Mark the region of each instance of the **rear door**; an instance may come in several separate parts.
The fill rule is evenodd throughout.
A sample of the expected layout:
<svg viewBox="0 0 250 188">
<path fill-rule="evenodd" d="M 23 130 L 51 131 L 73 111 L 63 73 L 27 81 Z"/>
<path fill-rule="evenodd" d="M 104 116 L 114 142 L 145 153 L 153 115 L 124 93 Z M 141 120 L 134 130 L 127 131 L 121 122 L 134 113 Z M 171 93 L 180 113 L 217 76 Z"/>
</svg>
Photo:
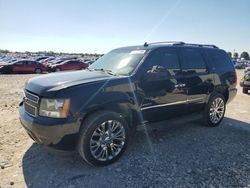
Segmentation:
<svg viewBox="0 0 250 188">
<path fill-rule="evenodd" d="M 76 68 L 76 66 L 75 61 L 71 60 L 73 61 L 70 61 L 66 62 L 63 66 L 65 71 L 66 70 L 75 70 Z"/>
<path fill-rule="evenodd" d="M 144 118 L 148 121 L 157 121 L 162 120 L 181 115 L 186 113 L 186 104 L 187 98 L 185 88 L 180 85 L 184 83 L 182 72 L 180 66 L 179 50 L 172 48 L 160 48 L 160 49 L 153 51 L 149 56 L 145 62 L 145 70 L 144 77 L 140 84 L 145 96 L 141 109 L 143 113 Z"/>
<path fill-rule="evenodd" d="M 189 47 L 187 48 L 181 48 L 182 60 L 181 67 L 182 65 L 183 74 L 185 78 L 185 85 L 187 97 L 188 109 L 190 113 L 192 112 L 196 112 L 202 110 L 206 101 L 208 94 L 211 90 L 213 86 L 213 74 L 210 72 L 204 55 L 200 48 L 193 48 Z"/>
<path fill-rule="evenodd" d="M 35 63 L 32 61 L 26 61 L 25 66 L 25 72 L 34 72 L 35 70 Z"/>
<path fill-rule="evenodd" d="M 81 62 L 79 61 L 72 61 L 72 69 L 75 70 L 80 70 L 81 68 Z"/>
</svg>

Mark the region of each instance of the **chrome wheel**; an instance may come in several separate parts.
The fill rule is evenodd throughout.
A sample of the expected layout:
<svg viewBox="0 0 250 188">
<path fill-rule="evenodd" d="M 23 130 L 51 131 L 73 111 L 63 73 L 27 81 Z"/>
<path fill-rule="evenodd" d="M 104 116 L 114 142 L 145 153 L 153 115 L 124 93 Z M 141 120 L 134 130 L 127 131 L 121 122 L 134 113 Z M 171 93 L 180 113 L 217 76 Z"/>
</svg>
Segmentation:
<svg viewBox="0 0 250 188">
<path fill-rule="evenodd" d="M 222 98 L 215 98 L 212 103 L 209 111 L 209 115 L 210 119 L 213 124 L 217 124 L 222 118 L 224 114 L 225 106 L 224 102 Z"/>
<path fill-rule="evenodd" d="M 121 151 L 124 146 L 126 137 L 126 135 L 124 127 L 119 121 L 113 120 L 109 120 L 107 121 L 106 121 L 101 124 L 95 129 L 90 141 L 90 150 L 92 155 L 96 160 L 103 161 L 107 161 L 112 159 L 118 155 Z"/>
</svg>

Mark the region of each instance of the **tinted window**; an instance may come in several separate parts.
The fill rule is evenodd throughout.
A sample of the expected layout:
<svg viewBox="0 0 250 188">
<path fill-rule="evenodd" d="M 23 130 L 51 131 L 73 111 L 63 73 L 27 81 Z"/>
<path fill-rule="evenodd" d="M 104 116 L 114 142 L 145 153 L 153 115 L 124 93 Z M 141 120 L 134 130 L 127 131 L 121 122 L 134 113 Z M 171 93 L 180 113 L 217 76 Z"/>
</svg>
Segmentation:
<svg viewBox="0 0 250 188">
<path fill-rule="evenodd" d="M 161 50 L 154 51 L 150 57 L 149 62 L 150 60 L 150 66 L 161 66 L 169 70 L 170 69 L 180 69 L 178 53 L 177 52 L 175 49 L 159 49 Z"/>
<path fill-rule="evenodd" d="M 31 61 L 27 61 L 26 64 L 28 65 L 32 65 L 35 64 Z"/>
<path fill-rule="evenodd" d="M 216 70 L 232 70 L 234 69 L 232 63 L 229 58 L 227 54 L 223 51 L 215 50 L 207 50 L 207 54 L 209 57 L 210 61 L 212 61 L 213 65 Z"/>
<path fill-rule="evenodd" d="M 200 52 L 196 49 L 183 49 L 182 52 L 184 61 L 183 65 L 183 69 L 206 69 L 206 65 Z"/>
<path fill-rule="evenodd" d="M 19 65 L 23 65 L 25 63 L 23 62 L 17 62 L 14 64 Z"/>
</svg>

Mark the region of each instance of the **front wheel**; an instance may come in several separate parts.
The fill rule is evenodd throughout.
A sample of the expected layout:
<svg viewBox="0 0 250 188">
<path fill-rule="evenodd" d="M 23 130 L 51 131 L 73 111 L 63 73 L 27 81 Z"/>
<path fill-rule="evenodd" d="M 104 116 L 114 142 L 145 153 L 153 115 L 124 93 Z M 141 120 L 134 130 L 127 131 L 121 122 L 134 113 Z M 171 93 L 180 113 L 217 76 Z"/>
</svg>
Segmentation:
<svg viewBox="0 0 250 188">
<path fill-rule="evenodd" d="M 60 72 L 62 70 L 60 68 L 56 68 L 55 71 L 56 72 Z"/>
<path fill-rule="evenodd" d="M 92 165 L 97 166 L 104 166 L 114 162 L 119 159 L 126 148 L 129 140 L 129 128 L 127 123 L 125 119 L 119 114 L 114 112 L 106 111 L 100 111 L 89 116 L 83 123 L 80 131 L 77 149 L 81 157 L 87 162 Z"/>
<path fill-rule="evenodd" d="M 40 68 L 36 68 L 38 69 L 35 69 L 35 73 L 38 74 L 42 73 L 42 70 Z"/>
<path fill-rule="evenodd" d="M 221 122 L 224 116 L 226 107 L 226 103 L 225 99 L 223 95 L 216 93 L 218 94 L 211 95 L 211 96 L 205 108 L 204 117 L 205 122 L 207 126 L 213 127 L 218 126 Z"/>
</svg>

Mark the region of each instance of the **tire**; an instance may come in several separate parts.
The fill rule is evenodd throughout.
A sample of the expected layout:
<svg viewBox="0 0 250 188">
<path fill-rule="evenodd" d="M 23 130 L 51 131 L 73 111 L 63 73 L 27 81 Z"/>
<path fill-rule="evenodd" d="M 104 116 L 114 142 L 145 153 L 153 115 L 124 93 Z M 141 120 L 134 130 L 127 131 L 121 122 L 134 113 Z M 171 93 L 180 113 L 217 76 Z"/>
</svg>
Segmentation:
<svg viewBox="0 0 250 188">
<path fill-rule="evenodd" d="M 242 91 L 244 94 L 248 94 L 248 89 L 243 87 Z"/>
<path fill-rule="evenodd" d="M 94 166 L 104 166 L 113 163 L 119 159 L 126 149 L 129 141 L 130 134 L 129 127 L 126 121 L 122 116 L 117 113 L 109 111 L 100 111 L 95 113 L 94 113 L 87 118 L 83 123 L 80 130 L 78 139 L 77 150 L 81 157 L 88 163 Z M 114 139 L 111 138 L 112 134 L 118 134 L 118 136 Z M 111 127 L 110 132 L 108 132 L 108 127 Z"/>
<path fill-rule="evenodd" d="M 41 74 L 42 72 L 43 71 L 39 68 L 35 69 L 35 71 L 36 74 Z"/>
<path fill-rule="evenodd" d="M 217 93 L 211 95 L 209 100 L 205 108 L 204 113 L 204 120 L 206 125 L 210 127 L 214 127 L 219 125 L 221 122 L 223 120 L 226 108 L 226 102 L 224 96 L 221 94 Z"/>
<path fill-rule="evenodd" d="M 56 68 L 55 71 L 56 72 L 60 72 L 62 70 L 60 68 Z"/>
</svg>

